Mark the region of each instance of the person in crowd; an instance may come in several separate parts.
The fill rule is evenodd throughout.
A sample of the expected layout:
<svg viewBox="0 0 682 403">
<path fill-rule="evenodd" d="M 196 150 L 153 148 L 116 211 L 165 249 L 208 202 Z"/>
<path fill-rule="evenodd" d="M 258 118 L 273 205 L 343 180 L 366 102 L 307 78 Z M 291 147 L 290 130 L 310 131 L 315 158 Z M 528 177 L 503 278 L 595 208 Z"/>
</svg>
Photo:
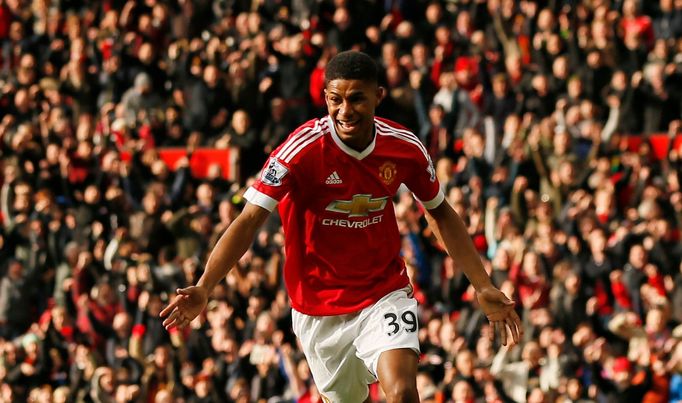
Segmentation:
<svg viewBox="0 0 682 403">
<path fill-rule="evenodd" d="M 501 345 L 487 338 L 492 333 L 463 268 L 447 256 L 418 202 L 407 193 L 389 201 L 396 205 L 402 259 L 415 292 L 420 348 L 417 388 L 422 401 L 595 401 L 614 400 L 677 401 L 682 387 L 682 315 L 680 150 L 682 31 L 682 5 L 672 0 L 542 2 L 537 0 L 360 2 L 134 1 L 73 2 L 0 0 L 0 401 L 176 401 L 322 400 L 291 326 L 291 303 L 284 288 L 283 267 L 287 259 L 281 215 L 272 214 L 225 280 L 209 295 L 208 308 L 186 329 L 168 334 L 155 315 L 182 288 L 200 279 L 208 254 L 226 229 L 244 211 L 246 190 L 257 180 L 264 161 L 301 122 L 320 116 L 324 103 L 324 69 L 337 53 L 352 49 L 365 52 L 388 71 L 379 84 L 390 88 L 384 111 L 420 138 L 433 162 L 444 195 L 459 214 L 494 285 L 516 302 L 526 335 L 493 372 L 488 369 Z M 214 147 L 220 139 L 242 173 L 228 178 L 225 161 L 202 160 L 195 151 Z M 530 370 L 517 378 L 525 346 L 537 343 L 540 375 Z M 274 322 L 272 335 L 264 339 L 257 323 L 262 315 Z M 380 387 L 371 385 L 369 400 L 385 400 Z M 168 159 L 168 149 L 185 154 L 186 158 Z M 520 378 L 519 391 L 509 389 L 509 380 Z"/>
</svg>

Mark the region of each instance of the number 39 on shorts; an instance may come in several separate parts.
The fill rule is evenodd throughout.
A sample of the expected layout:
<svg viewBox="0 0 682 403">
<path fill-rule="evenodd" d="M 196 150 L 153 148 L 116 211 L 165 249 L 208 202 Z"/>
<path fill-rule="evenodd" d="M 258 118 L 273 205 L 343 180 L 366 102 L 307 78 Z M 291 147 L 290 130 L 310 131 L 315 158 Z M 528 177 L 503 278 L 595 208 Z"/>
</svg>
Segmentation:
<svg viewBox="0 0 682 403">
<path fill-rule="evenodd" d="M 393 336 L 399 333 L 402 328 L 407 332 L 416 332 L 418 325 L 416 315 L 411 311 L 403 311 L 405 312 L 399 313 L 388 312 L 384 314 L 384 330 L 388 336 Z"/>
</svg>

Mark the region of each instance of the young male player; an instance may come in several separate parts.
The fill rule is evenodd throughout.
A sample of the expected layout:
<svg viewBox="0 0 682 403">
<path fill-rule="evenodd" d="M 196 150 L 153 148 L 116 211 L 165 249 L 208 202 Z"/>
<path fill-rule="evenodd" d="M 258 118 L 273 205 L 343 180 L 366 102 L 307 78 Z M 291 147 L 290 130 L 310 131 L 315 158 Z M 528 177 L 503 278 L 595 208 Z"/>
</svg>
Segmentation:
<svg viewBox="0 0 682 403">
<path fill-rule="evenodd" d="M 391 199 L 403 182 L 428 211 L 430 222 L 456 263 L 466 274 L 475 288 L 481 307 L 506 344 L 509 331 L 515 344 L 521 332 L 521 323 L 513 308 L 513 302 L 492 285 L 461 219 L 444 199 L 431 161 L 424 147 L 412 132 L 394 123 L 374 116 L 375 109 L 386 93 L 378 84 L 377 66 L 370 57 L 360 52 L 341 52 L 328 63 L 325 73 L 325 95 L 329 116 L 305 123 L 272 153 L 258 180 L 244 195 L 248 202 L 241 213 L 221 237 L 208 259 L 205 272 L 195 286 L 184 289 L 162 313 L 166 328 L 187 326 L 204 308 L 211 291 L 225 276 L 251 244 L 256 231 L 278 204 L 286 239 L 284 278 L 293 309 L 293 329 L 301 342 L 316 384 L 326 401 L 357 403 L 368 398 L 368 385 L 378 380 L 389 402 L 418 402 L 416 379 L 419 346 L 417 332 L 417 303 L 413 298 L 400 252 L 401 243 Z"/>
</svg>

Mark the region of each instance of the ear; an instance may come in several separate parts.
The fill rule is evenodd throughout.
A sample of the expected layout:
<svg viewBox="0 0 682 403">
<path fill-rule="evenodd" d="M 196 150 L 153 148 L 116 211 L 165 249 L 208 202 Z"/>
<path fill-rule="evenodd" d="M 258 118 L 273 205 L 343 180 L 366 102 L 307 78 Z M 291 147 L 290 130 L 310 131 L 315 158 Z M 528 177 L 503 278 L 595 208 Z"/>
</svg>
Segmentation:
<svg viewBox="0 0 682 403">
<path fill-rule="evenodd" d="M 383 100 L 386 96 L 387 92 L 385 88 L 381 86 L 378 86 L 376 92 L 376 102 L 375 106 L 378 106 Z"/>
<path fill-rule="evenodd" d="M 325 105 L 329 106 L 328 93 L 327 89 L 325 88 L 323 89 L 324 99 Z"/>
</svg>

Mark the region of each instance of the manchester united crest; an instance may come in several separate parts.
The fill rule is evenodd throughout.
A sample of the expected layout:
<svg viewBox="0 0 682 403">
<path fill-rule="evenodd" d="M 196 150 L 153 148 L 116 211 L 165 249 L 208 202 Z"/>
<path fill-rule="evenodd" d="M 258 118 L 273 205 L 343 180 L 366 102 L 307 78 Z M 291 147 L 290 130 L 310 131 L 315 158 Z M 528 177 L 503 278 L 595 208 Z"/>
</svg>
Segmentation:
<svg viewBox="0 0 682 403">
<path fill-rule="evenodd" d="M 387 185 L 391 184 L 395 178 L 397 173 L 396 164 L 392 162 L 388 161 L 384 163 L 379 167 L 379 175 L 384 183 Z"/>
</svg>

